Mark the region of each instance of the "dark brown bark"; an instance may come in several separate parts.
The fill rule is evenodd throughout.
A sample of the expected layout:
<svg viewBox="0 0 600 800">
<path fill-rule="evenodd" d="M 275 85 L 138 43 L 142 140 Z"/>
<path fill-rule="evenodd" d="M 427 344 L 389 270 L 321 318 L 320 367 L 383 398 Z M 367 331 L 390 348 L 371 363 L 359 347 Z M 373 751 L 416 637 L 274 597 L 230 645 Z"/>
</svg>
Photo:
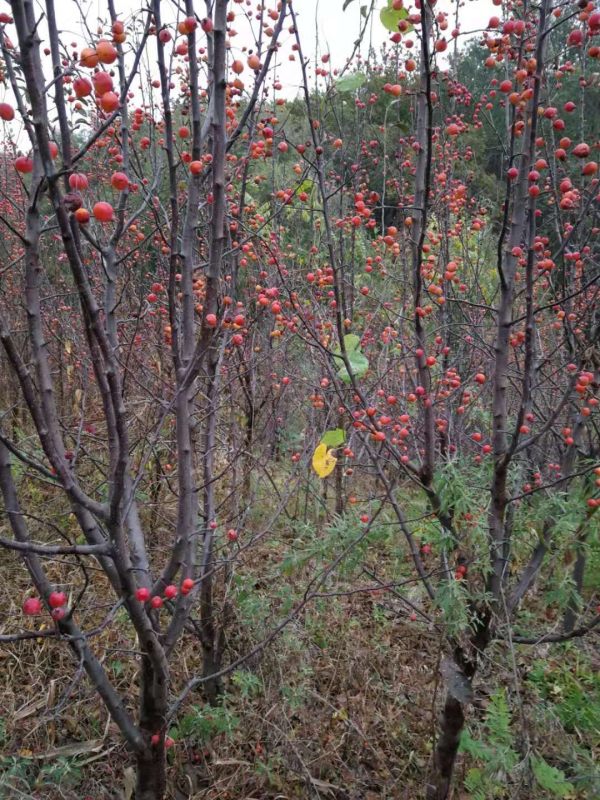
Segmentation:
<svg viewBox="0 0 600 800">
<path fill-rule="evenodd" d="M 135 800 L 163 800 L 166 793 L 166 762 L 164 758 L 164 753 L 162 759 L 157 758 L 155 754 L 151 754 L 139 757 L 136 762 L 136 773 Z"/>
<path fill-rule="evenodd" d="M 414 319 L 414 332 L 415 354 L 420 350 L 421 354 L 415 356 L 419 384 L 426 390 L 426 396 L 430 396 L 431 384 L 430 372 L 426 365 L 426 354 L 427 350 L 426 335 L 420 314 L 423 288 L 422 265 L 423 252 L 428 222 L 429 194 L 431 188 L 433 119 L 431 88 L 430 34 L 431 28 L 431 11 L 428 4 L 424 3 L 421 8 L 421 62 L 419 91 L 417 101 L 416 134 L 418 149 L 416 164 L 414 204 L 411 243 Z M 424 401 L 422 411 L 423 421 L 424 452 L 420 475 L 424 486 L 428 488 L 432 484 L 435 465 L 435 433 L 433 404 Z"/>
<path fill-rule="evenodd" d="M 472 617 L 480 620 L 470 642 L 468 651 L 457 644 L 454 650 L 451 672 L 455 673 L 448 678 L 448 688 L 439 725 L 439 737 L 435 745 L 426 791 L 426 800 L 446 800 L 450 795 L 453 774 L 465 720 L 465 705 L 472 693 L 472 682 L 477 672 L 479 661 L 492 638 L 492 617 L 489 611 L 478 611 L 474 606 L 471 610 Z"/>
<path fill-rule="evenodd" d="M 206 417 L 202 439 L 203 494 L 204 533 L 200 566 L 201 636 L 203 655 L 203 671 L 205 696 L 212 706 L 216 703 L 221 692 L 220 680 L 211 676 L 219 670 L 220 662 L 219 634 L 215 620 L 213 593 L 213 553 L 215 512 L 214 483 L 214 459 L 218 401 L 219 397 L 219 364 L 223 345 L 214 338 L 208 346 L 205 381 L 206 403 Z M 215 0 L 212 63 L 212 102 L 213 116 L 210 132 L 210 141 L 212 156 L 212 191 L 213 199 L 207 279 L 205 312 L 218 313 L 218 283 L 223 267 L 223 252 L 227 237 L 226 222 L 225 164 L 226 160 L 226 30 L 227 0 Z"/>
<path fill-rule="evenodd" d="M 579 601 L 582 592 L 587 559 L 586 548 L 586 541 L 589 530 L 580 531 L 576 545 L 576 556 L 572 574 L 573 584 L 577 595 L 572 598 L 564 614 L 563 629 L 565 633 L 569 633 L 573 631 L 577 622 L 580 610 Z"/>
<path fill-rule="evenodd" d="M 221 651 L 218 641 L 215 640 L 221 637 L 215 637 L 214 631 L 211 626 L 212 641 L 203 643 L 203 664 L 202 675 L 205 680 L 202 686 L 206 701 L 212 706 L 218 705 L 223 689 L 221 677 L 214 677 L 221 669 L 222 664 Z"/>
<path fill-rule="evenodd" d="M 203 687 L 206 698 L 211 705 L 215 705 L 221 692 L 221 681 L 211 676 L 220 670 L 220 648 L 218 644 L 219 635 L 215 621 L 212 575 L 214 531 L 212 524 L 215 518 L 214 475 L 214 460 L 216 425 L 216 409 L 219 384 L 218 366 L 219 362 L 218 353 L 214 352 L 210 361 L 207 379 L 207 416 L 203 438 L 203 475 L 204 479 L 203 506 L 205 521 L 202 551 L 200 600 L 201 615 L 200 620 L 203 655 L 203 676 L 206 680 Z"/>
<path fill-rule="evenodd" d="M 142 657 L 140 673 L 140 701 L 139 726 L 148 746 L 136 759 L 136 779 L 135 800 L 162 800 L 166 793 L 166 756 L 165 745 L 168 674 L 157 674 L 149 657 L 146 655 Z M 156 733 L 160 736 L 158 744 L 152 746 L 151 739 Z"/>
<path fill-rule="evenodd" d="M 430 779 L 426 789 L 426 800 L 446 800 L 449 796 L 452 778 L 461 736 L 465 720 L 463 705 L 448 692 L 445 700 L 444 707 L 440 723 L 440 733 L 434 754 Z"/>
</svg>

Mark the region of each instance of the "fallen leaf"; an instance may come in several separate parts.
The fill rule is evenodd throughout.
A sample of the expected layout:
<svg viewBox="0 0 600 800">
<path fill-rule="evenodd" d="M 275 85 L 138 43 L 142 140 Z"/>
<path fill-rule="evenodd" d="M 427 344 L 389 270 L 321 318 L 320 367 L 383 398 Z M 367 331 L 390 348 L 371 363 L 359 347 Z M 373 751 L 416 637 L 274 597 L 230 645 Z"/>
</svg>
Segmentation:
<svg viewBox="0 0 600 800">
<path fill-rule="evenodd" d="M 64 758 L 72 757 L 101 750 L 103 746 L 103 739 L 96 739 L 57 747 L 49 749 L 42 753 L 36 755 L 35 758 L 43 760 L 49 759 Z"/>
</svg>

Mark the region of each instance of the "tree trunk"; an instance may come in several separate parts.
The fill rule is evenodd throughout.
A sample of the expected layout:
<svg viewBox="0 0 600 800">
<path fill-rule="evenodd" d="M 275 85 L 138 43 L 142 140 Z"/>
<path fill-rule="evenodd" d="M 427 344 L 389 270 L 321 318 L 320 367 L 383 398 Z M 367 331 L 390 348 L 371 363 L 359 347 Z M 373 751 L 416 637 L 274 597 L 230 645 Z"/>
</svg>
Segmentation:
<svg viewBox="0 0 600 800">
<path fill-rule="evenodd" d="M 221 678 L 213 676 L 221 670 L 221 654 L 219 645 L 215 642 L 212 646 L 207 646 L 203 643 L 203 678 L 205 678 L 202 688 L 207 702 L 212 706 L 218 705 L 223 690 Z"/>
<path fill-rule="evenodd" d="M 584 580 L 586 565 L 586 545 L 587 532 L 582 531 L 578 537 L 576 545 L 576 557 L 573 569 L 572 578 L 574 586 L 577 596 L 571 599 L 565 612 L 563 622 L 563 629 L 565 633 L 569 633 L 574 630 L 580 611 L 581 596 L 583 589 Z"/>
<path fill-rule="evenodd" d="M 219 389 L 219 352 L 209 352 L 206 396 L 207 410 L 203 442 L 203 476 L 204 480 L 203 499 L 203 509 L 205 524 L 201 569 L 200 612 L 201 641 L 203 653 L 203 690 L 209 705 L 216 705 L 221 691 L 220 679 L 211 677 L 220 669 L 219 632 L 215 623 L 215 613 L 213 593 L 213 557 L 214 529 L 211 525 L 215 519 L 214 474 L 214 455 L 216 448 L 217 401 Z"/>
<path fill-rule="evenodd" d="M 162 757 L 159 757 L 157 752 L 152 752 L 148 755 L 138 757 L 136 764 L 136 775 L 135 800 L 163 800 L 166 795 L 166 762 L 164 754 L 164 747 Z M 153 748 L 154 751 L 160 748 Z"/>
<path fill-rule="evenodd" d="M 148 744 L 148 748 L 136 758 L 136 777 L 135 800 L 163 800 L 166 794 L 166 776 L 165 725 L 167 706 L 167 685 L 166 676 L 157 675 L 149 657 L 144 655 L 141 662 L 140 679 L 140 727 Z M 160 736 L 158 744 L 152 746 L 151 739 L 156 733 Z"/>
<path fill-rule="evenodd" d="M 439 736 L 433 754 L 431 767 L 426 789 L 426 800 L 446 800 L 450 795 L 453 774 L 465 720 L 465 704 L 473 701 L 472 682 L 477 671 L 479 660 L 491 640 L 491 615 L 489 610 L 471 608 L 472 619 L 479 619 L 467 651 L 460 646 L 455 647 L 449 671 L 445 673 L 448 687 L 440 722 Z"/>
<path fill-rule="evenodd" d="M 446 800 L 449 796 L 454 768 L 465 720 L 463 704 L 448 692 L 446 698 L 440 724 L 440 734 L 433 757 L 433 763 L 426 791 L 426 800 Z"/>
</svg>

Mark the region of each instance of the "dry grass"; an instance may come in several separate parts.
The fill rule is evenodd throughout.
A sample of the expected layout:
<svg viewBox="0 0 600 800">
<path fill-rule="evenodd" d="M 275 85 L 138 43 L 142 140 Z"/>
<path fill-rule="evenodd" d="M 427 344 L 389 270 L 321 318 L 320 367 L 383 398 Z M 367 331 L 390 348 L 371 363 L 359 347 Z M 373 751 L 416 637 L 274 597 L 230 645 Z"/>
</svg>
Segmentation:
<svg viewBox="0 0 600 800">
<path fill-rule="evenodd" d="M 432 745 L 441 692 L 437 684 L 440 640 L 425 623 L 410 621 L 407 610 L 392 594 L 365 592 L 315 600 L 260 657 L 246 663 L 242 674 L 227 677 L 223 708 L 207 712 L 201 693 L 189 698 L 179 718 L 180 735 L 169 755 L 170 798 L 177 800 L 291 800 L 295 798 L 320 798 L 324 800 L 413 800 L 421 796 Z M 51 638 L 0 646 L 1 746 L 0 797 L 47 800 L 130 800 L 132 774 L 128 754 L 115 727 L 67 647 Z M 284 574 L 280 568 L 284 554 L 295 545 L 288 530 L 262 539 L 238 564 L 236 575 L 248 582 L 260 604 L 253 611 L 230 595 L 234 612 L 227 633 L 226 661 L 246 653 L 280 616 L 285 595 L 300 596 L 314 566 L 313 561 Z M 126 617 L 121 615 L 92 642 L 117 688 L 127 697 L 136 698 L 137 672 L 136 640 Z M 3 553 L 0 568 L 0 632 L 14 632 L 40 623 L 23 617 L 19 606 L 31 587 L 16 555 Z M 514 684 L 507 651 L 498 646 L 491 649 L 477 681 L 483 699 L 473 711 L 474 720 L 481 716 L 489 686 Z M 87 630 L 103 620 L 110 594 L 103 577 L 96 572 L 77 616 Z M 196 640 L 185 637 L 172 664 L 174 693 L 201 668 L 201 653 Z M 398 577 L 399 556 L 377 546 L 366 552 L 364 562 L 385 578 Z M 84 584 L 81 572 L 50 561 L 50 578 L 75 593 Z M 326 587 L 339 592 L 370 581 L 355 574 L 335 577 Z M 202 708 L 205 736 L 188 731 L 194 706 Z M 563 734 L 561 727 L 547 731 L 546 749 L 559 751 Z M 510 794 L 513 800 L 544 798 L 546 794 Z M 155 540 L 157 554 L 169 542 L 166 532 Z M 460 787 L 466 766 L 461 756 L 456 783 Z M 527 650 L 519 663 L 533 660 L 535 653 Z M 229 733 L 219 731 L 220 723 L 231 728 Z M 457 790 L 455 798 L 470 796 Z M 533 695 L 524 702 L 537 702 Z"/>
</svg>

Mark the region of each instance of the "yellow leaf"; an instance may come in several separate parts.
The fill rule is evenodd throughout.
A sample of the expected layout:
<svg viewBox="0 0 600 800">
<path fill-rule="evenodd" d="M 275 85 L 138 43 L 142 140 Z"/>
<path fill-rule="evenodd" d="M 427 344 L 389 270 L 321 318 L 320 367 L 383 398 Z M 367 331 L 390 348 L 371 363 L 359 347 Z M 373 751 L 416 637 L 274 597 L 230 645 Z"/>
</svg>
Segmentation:
<svg viewBox="0 0 600 800">
<path fill-rule="evenodd" d="M 326 444 L 319 444 L 313 453 L 312 464 L 314 471 L 322 478 L 327 477 L 333 470 L 337 462 L 332 450 L 328 450 Z"/>
</svg>

